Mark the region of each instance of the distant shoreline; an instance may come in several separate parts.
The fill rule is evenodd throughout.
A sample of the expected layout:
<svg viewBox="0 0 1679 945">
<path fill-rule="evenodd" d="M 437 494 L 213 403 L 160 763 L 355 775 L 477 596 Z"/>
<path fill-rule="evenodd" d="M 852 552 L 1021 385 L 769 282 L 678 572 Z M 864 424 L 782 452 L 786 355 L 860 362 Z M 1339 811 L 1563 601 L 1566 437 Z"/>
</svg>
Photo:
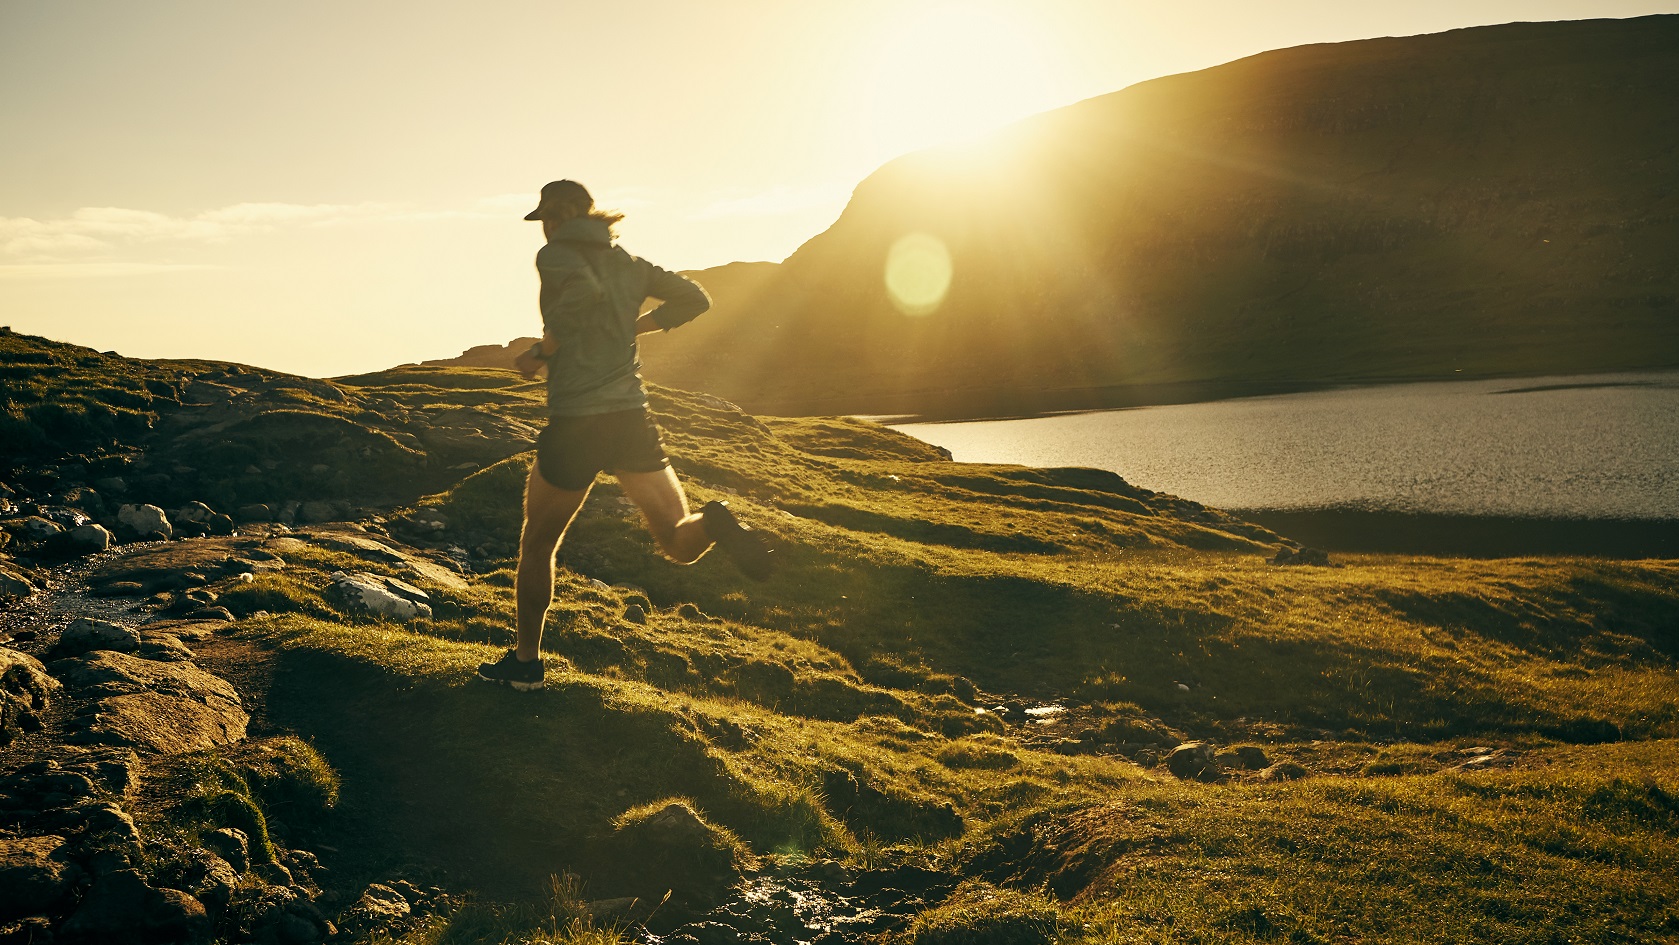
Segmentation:
<svg viewBox="0 0 1679 945">
<path fill-rule="evenodd" d="M 849 415 L 890 426 L 918 423 L 954 423 L 1028 419 L 1134 408 L 1196 404 L 1254 397 L 1360 389 L 1400 385 L 1506 380 L 1516 382 L 1563 378 L 1618 377 L 1679 372 L 1679 367 L 1670 366 L 1618 370 L 1505 374 L 1501 373 L 1400 376 L 1343 379 L 1328 381 L 1209 381 L 1030 391 L 925 393 L 901 398 L 896 410 L 853 411 Z M 1650 386 L 1644 383 L 1606 381 L 1601 383 L 1529 386 L 1501 393 L 1521 393 L 1543 390 L 1607 386 Z M 753 412 L 776 414 L 773 410 Z"/>
<path fill-rule="evenodd" d="M 1334 552 L 1412 554 L 1440 557 L 1494 558 L 1513 557 L 1594 557 L 1618 559 L 1679 558 L 1679 519 L 1578 519 L 1393 512 L 1350 509 L 1295 510 L 1223 509 L 1305 545 Z"/>
</svg>

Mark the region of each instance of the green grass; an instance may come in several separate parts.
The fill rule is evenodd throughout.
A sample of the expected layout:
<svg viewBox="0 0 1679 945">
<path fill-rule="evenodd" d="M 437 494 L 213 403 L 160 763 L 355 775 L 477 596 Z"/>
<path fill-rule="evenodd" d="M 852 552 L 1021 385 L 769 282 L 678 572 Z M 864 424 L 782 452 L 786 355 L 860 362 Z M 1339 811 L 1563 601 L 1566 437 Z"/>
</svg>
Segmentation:
<svg viewBox="0 0 1679 945">
<path fill-rule="evenodd" d="M 328 383 L 196 362 L 134 362 L 13 335 L 0 340 L 24 382 L 8 389 L 10 416 L 46 437 L 45 403 L 77 391 L 123 391 L 138 377 L 152 404 L 98 392 L 105 407 L 156 414 L 153 449 L 195 463 L 240 448 L 274 470 L 194 473 L 236 495 L 343 471 L 448 522 L 436 543 L 472 549 L 475 573 L 466 584 L 429 582 L 329 536 L 285 544 L 286 569 L 222 591 L 240 635 L 273 658 L 263 723 L 298 734 L 159 768 L 158 832 L 189 838 L 225 825 L 247 830 L 261 852 L 353 821 L 379 839 L 368 862 L 426 861 L 471 901 L 407 941 L 613 941 L 567 901 L 678 890 L 671 912 L 715 899 L 716 887 L 676 870 L 653 876 L 628 826 L 677 799 L 707 826 L 672 863 L 779 868 L 826 856 L 866 868 L 913 862 L 972 881 L 900 930 L 904 941 L 1273 942 L 1679 939 L 1675 797 L 1679 797 L 1679 562 L 1552 558 L 1473 560 L 1350 554 L 1330 568 L 1269 566 L 1278 535 L 1100 471 L 954 464 L 929 446 L 858 419 L 753 419 L 712 398 L 655 388 L 652 404 L 692 504 L 720 498 L 780 546 L 781 573 L 750 586 L 718 555 L 683 568 L 659 558 L 636 513 L 609 482 L 596 488 L 563 547 L 545 648 L 565 669 L 528 697 L 473 681 L 474 668 L 511 642 L 514 550 L 528 453 L 469 470 L 425 447 L 426 419 L 469 407 L 484 425 L 540 417 L 540 389 L 506 372 L 409 368 Z M 406 625 L 347 611 L 321 592 L 336 569 L 401 575 L 432 595 L 435 618 Z M 1179 782 L 1157 763 L 1164 752 L 1187 738 L 1256 748 L 1307 776 L 1278 782 L 1244 770 L 1219 783 Z M 167 433 L 200 408 L 177 402 L 206 375 L 249 392 L 219 440 Z M 122 422 L 104 418 L 59 446 L 122 451 Z M 1007 704 L 1065 706 L 1047 725 L 1013 722 Z M 575 874 L 562 903 L 547 877 Z"/>
<path fill-rule="evenodd" d="M 827 421 L 756 421 L 664 391 L 655 402 L 692 500 L 727 496 L 746 521 L 782 542 L 783 573 L 746 589 L 725 560 L 681 568 L 657 558 L 635 515 L 609 486 L 599 487 L 568 538 L 545 646 L 574 667 L 528 698 L 472 682 L 472 668 L 510 640 L 512 561 L 492 562 L 463 590 L 428 584 L 438 617 L 406 626 L 339 611 L 316 592 L 330 569 L 387 567 L 343 549 L 291 552 L 289 569 L 229 595 L 242 609 L 270 611 L 240 626 L 300 668 L 272 693 L 270 712 L 304 732 L 343 775 L 347 798 L 373 783 L 403 800 L 395 824 L 414 846 L 446 859 L 483 897 L 458 928 L 524 915 L 529 935 L 611 935 L 526 916 L 541 876 L 569 869 L 591 898 L 638 890 L 613 839 L 621 825 L 675 797 L 766 863 L 829 855 L 868 866 L 910 857 L 977 880 L 903 930 L 904 941 L 1023 940 L 1108 942 L 1654 940 L 1679 934 L 1676 879 L 1679 563 L 1559 559 L 1453 560 L 1351 555 L 1331 568 L 1274 568 L 1265 531 L 1093 472 L 954 465 L 883 429 L 835 420 L 832 450 L 817 454 Z M 512 541 L 527 458 L 515 457 L 430 498 L 462 539 Z M 1249 773 L 1217 785 L 1177 781 L 1148 759 L 1190 737 L 1262 747 L 1272 761 L 1303 765 L 1306 779 L 1270 784 Z M 1067 704 L 1075 720 L 1060 727 L 1014 726 L 986 709 L 1010 698 Z M 1511 766 L 1474 772 L 1461 767 L 1484 744 Z M 439 924 L 425 941 L 466 941 Z M 643 607 L 645 623 L 623 619 L 627 604 Z"/>
</svg>

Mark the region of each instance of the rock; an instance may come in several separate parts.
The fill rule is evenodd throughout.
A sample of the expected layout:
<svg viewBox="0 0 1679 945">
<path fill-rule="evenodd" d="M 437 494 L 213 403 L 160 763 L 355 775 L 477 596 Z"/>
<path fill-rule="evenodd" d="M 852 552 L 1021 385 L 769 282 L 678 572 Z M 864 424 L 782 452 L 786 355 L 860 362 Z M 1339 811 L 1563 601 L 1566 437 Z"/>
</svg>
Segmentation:
<svg viewBox="0 0 1679 945">
<path fill-rule="evenodd" d="M 89 523 L 74 527 L 68 533 L 68 543 L 71 550 L 79 554 L 95 554 L 107 551 L 112 543 L 113 537 L 110 532 L 101 525 Z"/>
<path fill-rule="evenodd" d="M 93 708 L 73 718 L 69 739 L 77 742 L 123 746 L 160 754 L 173 754 L 206 749 L 238 742 L 246 736 L 249 717 L 238 705 L 219 701 L 206 703 L 167 694 L 147 692 L 115 696 L 100 700 Z"/>
<path fill-rule="evenodd" d="M 217 854 L 230 865 L 237 874 L 244 874 L 250 867 L 248 834 L 236 828 L 224 827 L 203 835 L 200 839 L 205 848 Z"/>
<path fill-rule="evenodd" d="M 54 912 L 66 903 L 82 873 L 71 860 L 62 838 L 55 835 L 17 839 L 0 839 L 0 922 L 8 922 L 28 916 Z"/>
<path fill-rule="evenodd" d="M 296 514 L 297 521 L 308 524 L 331 522 L 337 520 L 341 517 L 340 506 L 336 503 L 318 500 L 313 500 L 302 503 Z"/>
<path fill-rule="evenodd" d="M 238 874 L 229 862 L 209 851 L 201 850 L 191 855 L 191 864 L 182 876 L 189 892 L 202 903 L 212 916 L 218 916 L 226 909 L 239 882 Z"/>
<path fill-rule="evenodd" d="M 94 483 L 95 487 L 102 491 L 118 494 L 126 492 L 128 488 L 126 481 L 120 477 L 106 477 L 96 480 Z"/>
<path fill-rule="evenodd" d="M 64 532 L 65 528 L 56 522 L 42 516 L 29 516 L 17 523 L 14 528 L 25 540 L 37 543 L 47 541 Z"/>
<path fill-rule="evenodd" d="M 1271 564 L 1291 565 L 1330 566 L 1331 562 L 1326 552 L 1318 549 L 1304 547 L 1294 548 L 1287 546 L 1282 546 L 1271 560 Z"/>
<path fill-rule="evenodd" d="M 80 942 L 119 945 L 150 943 L 207 943 L 211 939 L 212 927 L 203 904 L 185 892 L 169 888 L 155 889 L 149 886 L 137 871 L 125 870 L 115 872 L 96 881 L 80 905 L 60 929 L 60 940 L 70 943 Z"/>
<path fill-rule="evenodd" d="M 127 534 L 141 540 L 167 540 L 173 536 L 173 528 L 165 512 L 155 505 L 126 504 L 118 510 L 118 523 Z"/>
<path fill-rule="evenodd" d="M 39 727 L 38 713 L 44 709 L 52 695 L 60 688 L 60 682 L 48 673 L 43 665 L 33 657 L 8 647 L 0 647 L 0 744 L 10 743 L 20 731 L 30 731 Z"/>
<path fill-rule="evenodd" d="M 78 616 L 65 627 L 53 651 L 54 658 L 72 657 L 96 650 L 109 650 L 123 652 L 133 652 L 141 645 L 141 638 L 139 632 L 131 628 L 113 622 Z"/>
<path fill-rule="evenodd" d="M 201 525 L 206 525 L 219 514 L 202 501 L 191 501 L 174 512 L 173 521 L 178 522 L 188 522 Z"/>
<path fill-rule="evenodd" d="M 1255 771 L 1269 767 L 1270 762 L 1264 750 L 1256 746 L 1240 746 L 1218 755 L 1219 762 L 1229 766 Z"/>
<path fill-rule="evenodd" d="M 269 522 L 273 520 L 273 512 L 269 506 L 264 504 L 250 504 L 239 507 L 236 511 L 236 516 L 239 521 L 255 523 Z"/>
<path fill-rule="evenodd" d="M 169 662 L 182 662 L 191 661 L 194 655 L 177 636 L 165 633 L 147 632 L 141 635 L 142 641 L 135 654 L 144 659 Z"/>
<path fill-rule="evenodd" d="M 1213 746 L 1203 742 L 1189 742 L 1181 744 L 1172 750 L 1166 760 L 1167 768 L 1178 778 L 1204 778 L 1217 775 L 1218 769 Z"/>
<path fill-rule="evenodd" d="M 397 579 L 364 572 L 347 573 L 340 571 L 332 575 L 332 583 L 324 590 L 327 596 L 353 608 L 405 621 L 433 616 L 428 596 L 422 591 Z"/>
<path fill-rule="evenodd" d="M 67 686 L 102 696 L 71 719 L 71 740 L 127 747 L 164 754 L 198 750 L 234 743 L 244 737 L 249 720 L 232 685 L 188 662 L 158 662 L 111 651 L 97 651 L 81 657 L 54 662 L 53 669 Z"/>
<path fill-rule="evenodd" d="M 1298 764 L 1290 762 L 1281 762 L 1268 768 L 1261 772 L 1261 779 L 1268 781 L 1291 781 L 1306 777 L 1309 773 L 1308 769 Z"/>
<path fill-rule="evenodd" d="M 25 598 L 34 593 L 35 587 L 28 579 L 0 562 L 0 599 L 8 599 Z"/>
<path fill-rule="evenodd" d="M 370 884 L 358 900 L 342 912 L 339 918 L 340 931 L 345 937 L 354 939 L 371 938 L 374 933 L 392 934 L 400 932 L 411 920 L 412 908 L 408 900 L 388 885 Z"/>
<path fill-rule="evenodd" d="M 645 624 L 647 621 L 647 614 L 641 605 L 632 603 L 626 606 L 623 614 L 623 618 L 626 622 L 638 624 Z"/>
</svg>

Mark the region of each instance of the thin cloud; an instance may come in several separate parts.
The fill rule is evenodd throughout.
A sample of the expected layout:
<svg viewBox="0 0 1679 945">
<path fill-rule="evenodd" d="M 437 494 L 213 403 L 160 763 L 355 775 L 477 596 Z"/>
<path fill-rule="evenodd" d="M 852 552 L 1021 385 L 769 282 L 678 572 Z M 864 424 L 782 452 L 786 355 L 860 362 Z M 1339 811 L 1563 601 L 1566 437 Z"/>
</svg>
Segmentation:
<svg viewBox="0 0 1679 945">
<path fill-rule="evenodd" d="M 84 207 L 60 219 L 43 220 L 21 217 L 0 217 L 0 254 L 50 263 L 42 257 L 109 250 L 124 245 L 171 241 L 216 243 L 285 226 L 328 226 L 378 218 L 389 213 L 387 206 L 367 203 L 352 205 L 305 205 L 278 203 L 243 203 L 188 216 L 173 216 L 156 212 L 114 207 Z"/>
<path fill-rule="evenodd" d="M 182 272 L 212 270 L 220 267 L 204 265 L 127 262 L 53 262 L 43 263 L 0 264 L 0 281 L 32 279 L 78 279 L 132 276 L 148 276 Z"/>
</svg>

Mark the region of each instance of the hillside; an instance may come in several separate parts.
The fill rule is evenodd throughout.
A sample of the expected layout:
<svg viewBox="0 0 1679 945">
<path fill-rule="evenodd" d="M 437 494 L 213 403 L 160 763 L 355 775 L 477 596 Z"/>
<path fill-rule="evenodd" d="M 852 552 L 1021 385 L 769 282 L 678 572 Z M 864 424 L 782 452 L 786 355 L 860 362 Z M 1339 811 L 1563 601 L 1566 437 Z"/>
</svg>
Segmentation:
<svg viewBox="0 0 1679 945">
<path fill-rule="evenodd" d="M 1219 512 L 1131 486 L 1109 472 L 954 464 L 927 445 L 858 419 L 756 419 L 710 396 L 658 389 L 653 406 L 693 502 L 722 498 L 781 547 L 782 573 L 751 585 L 713 555 L 686 569 L 657 558 L 636 514 L 609 483 L 597 487 L 562 551 L 546 654 L 560 667 L 544 692 L 521 694 L 474 681 L 471 669 L 508 643 L 525 430 L 542 391 L 507 371 L 413 367 L 327 383 L 233 364 L 136 360 L 0 333 L 6 391 L 0 536 L 0 936 L 71 943 L 138 935 L 148 941 L 465 943 L 760 942 L 886 943 L 1659 941 L 1679 934 L 1679 564 L 1562 558 L 1479 560 L 1360 555 L 1320 564 L 1272 565 L 1278 536 Z M 122 504 L 165 504 L 176 537 L 126 535 Z M 85 516 L 110 524 L 120 542 L 96 553 L 53 529 Z M 380 616 L 338 575 L 355 574 L 407 602 Z"/>
<path fill-rule="evenodd" d="M 709 391 L 758 412 L 982 415 L 1177 400 L 1354 381 L 1605 371 L 1679 366 L 1679 43 L 1679 15 L 1633 19 L 1509 25 L 1273 51 L 1200 72 L 1158 79 L 1031 119 L 978 146 L 909 154 L 862 181 L 840 219 L 747 291 L 712 285 L 716 310 L 643 351 L 647 377 L 665 385 Z M 948 294 L 931 314 L 905 315 L 887 295 L 883 275 L 891 246 L 912 232 L 936 236 L 952 259 Z"/>
</svg>

